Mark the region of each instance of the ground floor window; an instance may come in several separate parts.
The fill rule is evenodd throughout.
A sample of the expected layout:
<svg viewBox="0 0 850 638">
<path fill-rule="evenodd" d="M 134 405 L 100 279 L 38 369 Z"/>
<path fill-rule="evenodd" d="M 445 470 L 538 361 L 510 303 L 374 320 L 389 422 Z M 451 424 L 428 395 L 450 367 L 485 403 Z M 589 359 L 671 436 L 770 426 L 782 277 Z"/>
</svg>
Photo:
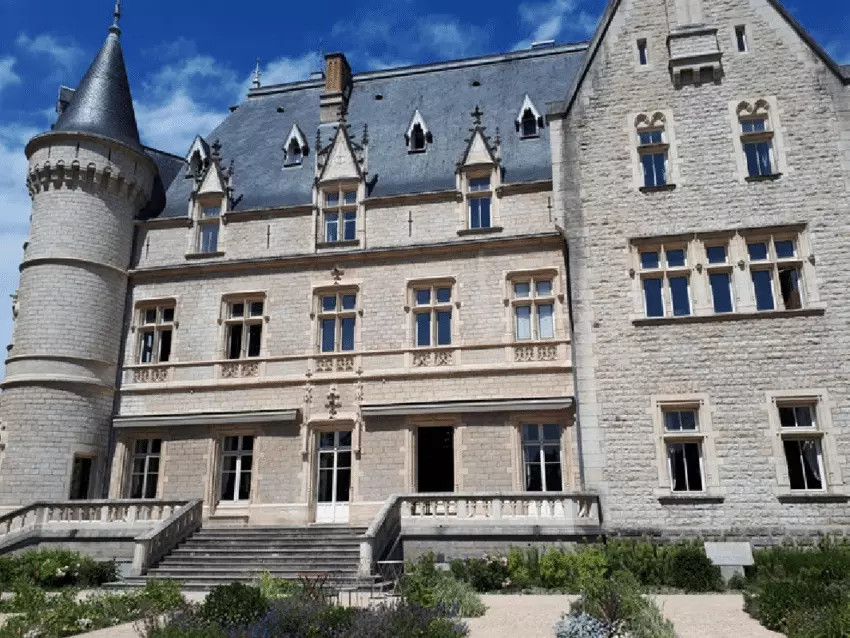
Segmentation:
<svg viewBox="0 0 850 638">
<path fill-rule="evenodd" d="M 667 453 L 668 467 L 671 488 L 672 492 L 703 492 L 704 485 L 703 441 L 699 421 L 699 412 L 695 409 L 665 409 L 663 413 L 664 421 L 664 436 Z"/>
<path fill-rule="evenodd" d="M 131 464 L 130 493 L 129 498 L 134 499 L 152 499 L 157 497 L 158 478 L 160 469 L 161 439 L 148 439 L 146 440 L 139 440 L 134 443 L 133 455 Z"/>
<path fill-rule="evenodd" d="M 450 493 L 455 491 L 454 434 L 454 427 L 445 427 L 430 426 L 417 428 L 417 490 L 421 493 Z"/>
<path fill-rule="evenodd" d="M 254 436 L 229 436 L 224 439 L 222 454 L 221 485 L 220 497 L 222 502 L 250 501 L 252 477 Z"/>
<path fill-rule="evenodd" d="M 787 404 L 778 406 L 779 418 L 790 486 L 791 490 L 823 490 L 825 485 L 822 437 L 824 433 L 819 429 L 815 404 Z"/>
<path fill-rule="evenodd" d="M 523 424 L 522 429 L 522 437 L 525 485 L 525 491 L 562 491 L 563 487 L 561 455 L 561 426 L 556 424 L 539 425 L 535 424 Z"/>
</svg>

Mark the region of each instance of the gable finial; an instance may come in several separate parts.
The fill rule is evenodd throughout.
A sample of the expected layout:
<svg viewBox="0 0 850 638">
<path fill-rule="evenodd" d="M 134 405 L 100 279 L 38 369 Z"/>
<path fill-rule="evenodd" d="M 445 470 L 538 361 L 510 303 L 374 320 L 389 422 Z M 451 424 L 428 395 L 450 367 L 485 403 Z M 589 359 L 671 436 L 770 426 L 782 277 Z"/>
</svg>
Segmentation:
<svg viewBox="0 0 850 638">
<path fill-rule="evenodd" d="M 121 30 L 119 24 L 122 13 L 121 0 L 116 0 L 113 13 L 113 23 L 109 30 L 110 32 L 120 36 Z"/>
<path fill-rule="evenodd" d="M 212 152 L 212 158 L 214 162 L 218 163 L 221 159 L 221 153 L 222 145 L 219 139 L 216 139 L 211 146 Z"/>
<path fill-rule="evenodd" d="M 322 148 L 321 141 L 321 129 L 317 127 L 316 134 L 316 151 L 317 155 L 321 152 Z"/>
<path fill-rule="evenodd" d="M 257 89 L 261 88 L 261 72 L 260 59 L 259 56 L 256 60 L 256 65 L 253 77 L 253 83 L 252 81 L 253 88 Z"/>
<path fill-rule="evenodd" d="M 361 143 L 362 146 L 367 146 L 369 143 L 369 138 L 368 123 L 364 123 L 364 128 Z"/>
<path fill-rule="evenodd" d="M 483 113 L 480 109 L 478 105 L 476 105 L 474 110 L 470 114 L 473 119 L 473 123 L 476 127 L 481 125 L 481 120 Z"/>
</svg>

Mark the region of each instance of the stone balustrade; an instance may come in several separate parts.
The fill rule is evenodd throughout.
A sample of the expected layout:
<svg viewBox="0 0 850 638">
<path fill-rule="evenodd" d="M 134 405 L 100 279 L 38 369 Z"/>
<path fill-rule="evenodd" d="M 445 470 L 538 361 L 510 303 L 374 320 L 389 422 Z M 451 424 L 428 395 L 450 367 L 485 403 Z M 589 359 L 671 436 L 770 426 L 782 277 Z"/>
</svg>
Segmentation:
<svg viewBox="0 0 850 638">
<path fill-rule="evenodd" d="M 203 519 L 203 500 L 197 499 L 173 510 L 170 516 L 162 521 L 151 530 L 136 538 L 132 569 L 132 574 L 138 576 L 144 575 L 150 567 L 154 565 L 176 546 L 201 528 Z"/>
</svg>

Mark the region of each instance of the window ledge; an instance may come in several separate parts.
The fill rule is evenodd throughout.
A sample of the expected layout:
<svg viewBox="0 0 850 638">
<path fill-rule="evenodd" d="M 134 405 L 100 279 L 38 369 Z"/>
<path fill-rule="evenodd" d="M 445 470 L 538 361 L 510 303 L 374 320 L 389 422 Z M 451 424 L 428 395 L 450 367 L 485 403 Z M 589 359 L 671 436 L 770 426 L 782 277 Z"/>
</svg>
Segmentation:
<svg viewBox="0 0 850 638">
<path fill-rule="evenodd" d="M 427 149 L 425 148 L 421 148 L 423 149 L 409 149 L 408 151 L 408 155 L 412 155 L 423 154 L 425 153 Z"/>
<path fill-rule="evenodd" d="M 725 496 L 721 494 L 711 493 L 668 493 L 657 496 L 658 500 L 661 504 L 670 505 L 707 504 L 719 504 L 724 502 Z"/>
<path fill-rule="evenodd" d="M 775 174 L 756 176 L 747 176 L 745 179 L 746 182 L 754 183 L 761 182 L 777 181 L 782 177 L 782 173 L 775 173 Z"/>
<path fill-rule="evenodd" d="M 634 326 L 670 325 L 677 324 L 705 323 L 759 319 L 805 317 L 821 316 L 825 314 L 826 307 L 812 307 L 796 310 L 783 310 L 713 314 L 704 316 L 696 315 L 677 317 L 639 318 L 631 320 Z"/>
<path fill-rule="evenodd" d="M 318 249 L 334 248 L 353 247 L 360 247 L 360 242 L 359 238 L 354 240 L 347 240 L 332 242 L 317 242 L 316 247 Z"/>
<path fill-rule="evenodd" d="M 185 259 L 203 259 L 221 257 L 226 254 L 222 251 L 218 251 L 214 252 L 189 253 L 185 254 Z"/>
<path fill-rule="evenodd" d="M 639 188 L 640 192 L 647 194 L 651 193 L 660 192 L 667 192 L 675 190 L 677 188 L 676 184 L 665 184 L 667 185 L 653 186 L 644 186 Z"/>
<path fill-rule="evenodd" d="M 794 504 L 815 503 L 845 503 L 850 501 L 850 496 L 844 494 L 840 494 L 824 492 L 807 492 L 802 491 L 798 492 L 785 492 L 777 495 L 777 500 L 782 503 Z"/>
<path fill-rule="evenodd" d="M 498 233 L 503 232 L 503 227 L 499 226 L 491 226 L 493 227 L 479 228 L 468 228 L 460 230 L 456 233 L 460 236 L 479 235 Z"/>
</svg>

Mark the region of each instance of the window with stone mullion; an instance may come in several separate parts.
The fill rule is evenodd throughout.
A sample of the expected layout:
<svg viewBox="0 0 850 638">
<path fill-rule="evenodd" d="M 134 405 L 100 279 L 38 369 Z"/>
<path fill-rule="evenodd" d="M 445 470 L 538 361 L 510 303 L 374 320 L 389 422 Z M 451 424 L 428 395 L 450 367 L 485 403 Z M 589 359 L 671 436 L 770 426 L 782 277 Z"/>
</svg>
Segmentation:
<svg viewBox="0 0 850 638">
<path fill-rule="evenodd" d="M 667 466 L 671 492 L 701 492 L 705 491 L 704 434 L 700 431 L 699 410 L 685 407 L 677 407 L 663 410 L 664 428 L 664 441 L 667 457 Z"/>
<path fill-rule="evenodd" d="M 516 341 L 539 340 L 551 339 L 555 337 L 555 320 L 554 313 L 555 303 L 552 278 L 543 276 L 522 280 L 513 280 L 512 285 L 513 291 L 512 300 L 514 323 L 514 333 Z"/>
<path fill-rule="evenodd" d="M 229 436 L 224 439 L 223 444 L 221 466 L 220 501 L 230 502 L 249 501 L 251 496 L 251 487 L 253 468 L 253 458 L 254 436 Z"/>
<path fill-rule="evenodd" d="M 823 448 L 823 433 L 818 426 L 816 405 L 805 403 L 799 404 L 781 404 L 777 406 L 780 427 L 787 468 L 790 487 L 792 491 L 822 491 L 825 487 L 824 457 Z"/>
<path fill-rule="evenodd" d="M 643 292 L 646 317 L 653 318 L 689 316 L 693 311 L 691 288 L 692 269 L 689 264 L 687 247 L 675 245 L 654 247 L 640 250 L 641 282 Z"/>
<path fill-rule="evenodd" d="M 346 352 L 354 351 L 356 342 L 356 319 L 358 312 L 356 290 L 338 293 L 320 294 L 318 300 L 319 311 L 318 316 L 319 337 L 318 342 L 319 351 L 323 353 Z"/>
<path fill-rule="evenodd" d="M 261 353 L 265 300 L 260 298 L 245 298 L 247 299 L 232 300 L 228 303 L 227 318 L 225 322 L 226 330 L 225 355 L 227 359 L 234 360 L 259 357 Z"/>
<path fill-rule="evenodd" d="M 638 150 L 643 175 L 644 187 L 649 188 L 661 187 L 668 185 L 668 173 L 667 166 L 669 145 L 664 142 L 664 129 L 654 129 L 642 130 L 638 131 Z"/>
<path fill-rule="evenodd" d="M 216 203 L 212 205 L 199 205 L 198 230 L 198 241 L 197 252 L 202 253 L 214 253 L 219 251 L 219 236 L 221 216 L 221 203 Z"/>
<path fill-rule="evenodd" d="M 157 497 L 158 479 L 160 467 L 161 439 L 151 439 L 149 440 L 138 440 L 134 442 L 133 453 L 131 460 L 130 490 L 129 499 L 153 499 Z"/>
<path fill-rule="evenodd" d="M 561 455 L 562 451 L 561 426 L 556 424 L 522 424 L 521 429 L 524 476 L 524 490 L 534 492 L 557 492 L 563 490 L 563 481 Z"/>
<path fill-rule="evenodd" d="M 449 346 L 452 342 L 452 285 L 434 285 L 429 287 L 417 288 L 413 289 L 414 307 L 415 343 L 416 347 Z"/>
<path fill-rule="evenodd" d="M 345 241 L 355 241 L 357 237 L 357 187 L 350 186 L 324 192 L 323 213 L 324 239 L 325 243 L 335 243 Z"/>
<path fill-rule="evenodd" d="M 174 325 L 174 305 L 165 305 L 140 309 L 139 344 L 139 364 L 151 364 L 166 363 L 170 360 Z"/>
<path fill-rule="evenodd" d="M 802 261 L 799 257 L 796 238 L 772 237 L 764 238 L 747 238 L 747 250 L 756 311 L 785 310 L 796 310 L 804 307 L 804 294 L 802 276 Z"/>
</svg>

